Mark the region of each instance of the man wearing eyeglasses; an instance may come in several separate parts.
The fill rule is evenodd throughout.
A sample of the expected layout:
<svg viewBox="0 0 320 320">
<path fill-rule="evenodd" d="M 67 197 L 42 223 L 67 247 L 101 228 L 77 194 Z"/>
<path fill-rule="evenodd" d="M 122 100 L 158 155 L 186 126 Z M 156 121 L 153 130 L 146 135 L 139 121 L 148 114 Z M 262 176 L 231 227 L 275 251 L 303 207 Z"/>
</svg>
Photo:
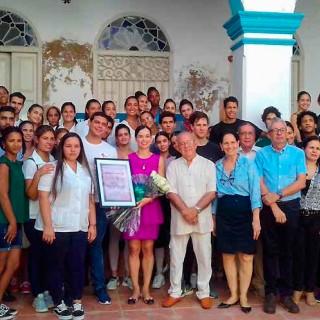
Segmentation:
<svg viewBox="0 0 320 320">
<path fill-rule="evenodd" d="M 239 152 L 245 156 L 250 159 L 255 159 L 256 154 L 259 149 L 260 151 L 260 147 L 255 146 L 256 136 L 255 129 L 253 125 L 249 122 L 244 122 L 244 123 L 240 125 L 238 130 L 239 138 L 239 143 L 240 145 Z"/>
<path fill-rule="evenodd" d="M 299 217 L 300 199 L 300 190 L 305 187 L 306 179 L 306 166 L 304 152 L 296 147 L 287 144 L 286 135 L 286 122 L 276 117 L 271 123 L 269 128 L 269 136 L 272 144 L 263 148 L 256 154 L 256 162 L 261 179 L 261 187 L 262 199 L 264 204 L 261 214 L 262 239 L 264 258 L 265 298 L 263 309 L 266 313 L 273 314 L 276 310 L 276 295 L 279 290 L 282 306 L 290 313 L 299 313 L 299 306 L 292 301 L 292 259 L 295 234 L 297 230 Z"/>
</svg>

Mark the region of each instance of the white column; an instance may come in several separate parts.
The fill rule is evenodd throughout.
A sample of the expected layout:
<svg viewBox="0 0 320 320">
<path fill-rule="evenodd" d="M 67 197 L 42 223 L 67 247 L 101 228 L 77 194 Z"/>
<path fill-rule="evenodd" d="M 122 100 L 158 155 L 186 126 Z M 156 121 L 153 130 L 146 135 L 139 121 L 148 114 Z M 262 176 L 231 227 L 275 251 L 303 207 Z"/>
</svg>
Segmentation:
<svg viewBox="0 0 320 320">
<path fill-rule="evenodd" d="M 263 109 L 271 105 L 276 107 L 281 111 L 283 119 L 289 120 L 291 112 L 291 65 L 292 47 L 295 42 L 293 35 L 300 25 L 303 18 L 302 14 L 289 12 L 294 10 L 295 0 L 268 0 L 269 7 L 266 5 L 266 1 L 260 0 L 259 1 L 243 0 L 242 2 L 238 1 L 230 1 L 233 17 L 223 25 L 232 41 L 234 42 L 231 48 L 233 52 L 233 57 L 231 93 L 239 99 L 241 111 L 241 118 L 252 121 L 263 128 L 261 120 L 261 116 Z M 259 11 L 259 8 L 265 11 L 268 7 L 279 12 L 273 12 Z"/>
</svg>

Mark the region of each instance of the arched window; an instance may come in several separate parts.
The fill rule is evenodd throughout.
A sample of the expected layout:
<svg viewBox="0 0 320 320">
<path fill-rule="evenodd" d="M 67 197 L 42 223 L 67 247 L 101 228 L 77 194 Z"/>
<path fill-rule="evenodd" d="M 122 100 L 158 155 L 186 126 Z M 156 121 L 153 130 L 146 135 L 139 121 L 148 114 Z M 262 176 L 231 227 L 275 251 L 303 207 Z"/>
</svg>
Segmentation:
<svg viewBox="0 0 320 320">
<path fill-rule="evenodd" d="M 170 87 L 169 83 L 170 77 L 170 46 L 167 38 L 165 34 L 157 24 L 144 17 L 127 15 L 117 19 L 105 26 L 100 34 L 97 38 L 94 59 L 94 93 L 101 101 L 106 100 L 113 100 L 116 104 L 118 108 L 118 112 L 123 112 L 123 105 L 127 96 L 132 95 L 137 91 L 147 92 L 148 87 L 154 86 L 159 90 L 161 98 L 160 105 L 169 95 Z"/>
<path fill-rule="evenodd" d="M 35 30 L 27 20 L 18 14 L 4 8 L 0 9 L 0 80 L 1 84 L 7 87 L 10 92 L 19 91 L 23 93 L 26 97 L 25 105 L 20 114 L 21 119 L 27 119 L 26 113 L 29 106 L 34 103 L 42 103 L 41 96 L 41 56 L 42 52 L 39 44 L 40 40 L 37 38 Z"/>
<path fill-rule="evenodd" d="M 28 22 L 16 14 L 10 11 L 0 10 L 0 46 L 15 46 L 34 47 L 39 46 L 34 32 L 32 28 Z"/>
<path fill-rule="evenodd" d="M 133 16 L 124 16 L 107 25 L 101 34 L 98 44 L 99 49 L 120 50 L 141 51 L 146 51 L 169 52 L 170 48 L 168 41 L 166 37 L 158 25 L 143 17 Z"/>
</svg>

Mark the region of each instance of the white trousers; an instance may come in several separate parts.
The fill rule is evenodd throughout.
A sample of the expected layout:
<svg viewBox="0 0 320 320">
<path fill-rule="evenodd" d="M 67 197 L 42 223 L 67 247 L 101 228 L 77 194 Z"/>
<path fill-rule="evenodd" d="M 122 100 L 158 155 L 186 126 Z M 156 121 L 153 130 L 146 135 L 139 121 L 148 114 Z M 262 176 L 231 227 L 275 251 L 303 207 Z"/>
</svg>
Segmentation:
<svg viewBox="0 0 320 320">
<path fill-rule="evenodd" d="M 170 284 L 169 295 L 175 298 L 180 297 L 182 292 L 181 287 L 181 283 L 183 268 L 183 262 L 185 257 L 187 244 L 190 237 L 191 237 L 194 251 L 196 257 L 198 268 L 197 286 L 198 290 L 196 294 L 199 300 L 210 296 L 209 282 L 212 274 L 211 263 L 211 232 L 202 234 L 198 233 L 193 233 L 182 235 L 171 235 L 170 244 Z"/>
</svg>

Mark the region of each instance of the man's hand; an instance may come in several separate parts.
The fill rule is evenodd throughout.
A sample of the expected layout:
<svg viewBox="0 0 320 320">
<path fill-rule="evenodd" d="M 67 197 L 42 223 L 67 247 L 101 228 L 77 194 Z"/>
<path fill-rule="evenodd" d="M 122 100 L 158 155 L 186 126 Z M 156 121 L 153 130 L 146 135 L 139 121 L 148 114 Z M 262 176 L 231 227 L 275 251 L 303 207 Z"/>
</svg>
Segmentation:
<svg viewBox="0 0 320 320">
<path fill-rule="evenodd" d="M 198 214 L 197 210 L 193 207 L 189 208 L 187 208 L 182 211 L 181 213 L 183 217 L 188 223 L 193 225 L 198 223 Z"/>
<path fill-rule="evenodd" d="M 274 216 L 277 223 L 283 224 L 287 221 L 285 213 L 277 206 L 276 206 L 272 208 L 272 211 Z"/>
<path fill-rule="evenodd" d="M 280 198 L 280 196 L 279 195 L 275 193 L 270 192 L 268 193 L 262 197 L 263 203 L 268 206 L 269 206 L 274 203 L 278 201 Z"/>
</svg>

